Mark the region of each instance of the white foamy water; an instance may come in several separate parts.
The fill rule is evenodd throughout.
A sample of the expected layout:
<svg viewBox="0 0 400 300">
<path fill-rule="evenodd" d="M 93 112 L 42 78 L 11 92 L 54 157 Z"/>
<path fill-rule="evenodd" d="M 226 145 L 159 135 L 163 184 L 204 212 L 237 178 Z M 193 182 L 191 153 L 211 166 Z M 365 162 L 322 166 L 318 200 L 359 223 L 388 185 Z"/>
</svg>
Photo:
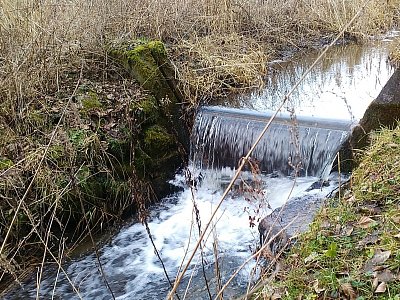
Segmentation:
<svg viewBox="0 0 400 300">
<path fill-rule="evenodd" d="M 130 226 L 123 228 L 111 241 L 100 250 L 104 272 L 117 299 L 163 299 L 170 290 L 161 265 L 154 251 L 143 224 L 135 223 Z M 244 194 L 234 190 L 223 203 L 215 220 L 215 236 L 217 237 L 219 262 L 223 279 L 229 278 L 230 274 L 251 255 L 259 239 L 257 229 L 249 227 L 249 215 L 256 216 L 256 210 L 261 209 L 257 214 L 261 216 L 270 213 L 272 209 L 281 206 L 287 199 L 294 181 L 289 178 L 274 178 L 262 175 L 262 193 L 255 199 L 245 200 Z M 183 191 L 166 199 L 151 209 L 149 225 L 155 244 L 172 279 L 177 273 L 186 252 L 191 252 L 199 236 L 194 209 L 191 189 L 186 187 Z M 68 264 L 66 268 L 68 274 L 78 289 L 83 299 L 112 299 L 98 271 L 95 256 L 92 254 Z M 203 171 L 204 180 L 195 192 L 195 199 L 203 229 L 220 198 L 228 179 L 233 172 L 225 168 L 223 172 Z M 193 261 L 187 277 L 183 281 L 179 291 L 181 297 L 184 293 L 192 273 L 194 277 L 188 291 L 187 299 L 208 299 L 200 264 L 201 260 L 199 253 Z M 215 296 L 214 256 L 213 251 L 214 234 L 207 234 L 207 240 L 203 247 L 207 278 L 211 281 L 212 292 Z M 304 192 L 317 178 L 306 177 L 297 179 L 291 198 L 307 194 L 318 194 L 322 197 L 330 192 L 337 185 L 332 181 L 330 187 Z M 226 293 L 229 300 L 229 293 L 237 296 L 251 279 L 250 272 L 255 262 L 251 262 L 238 276 Z M 60 273 L 55 290 L 55 299 L 78 299 L 64 276 Z M 41 294 L 43 299 L 51 299 L 55 280 L 55 270 L 50 269 L 45 274 L 45 278 L 41 285 Z M 31 281 L 22 289 L 13 294 L 12 299 L 15 295 L 33 300 L 37 294 Z M 176 184 L 183 185 L 183 176 L 177 175 Z M 252 176 L 244 172 L 242 178 L 247 179 Z"/>
<path fill-rule="evenodd" d="M 388 50 L 383 40 L 378 47 L 349 46 L 334 48 L 293 95 L 291 105 L 296 109 L 295 113 L 323 118 L 359 119 L 368 105 L 377 95 L 393 71 L 386 61 Z M 249 216 L 264 216 L 285 203 L 292 188 L 293 179 L 286 177 L 263 176 L 257 179 L 261 180 L 259 194 L 240 193 L 240 189 L 244 185 L 237 184 L 222 205 L 215 220 L 215 234 L 207 233 L 207 240 L 203 245 L 206 277 L 210 282 L 211 293 L 215 295 L 216 288 L 215 275 L 215 258 L 213 252 L 214 234 L 218 243 L 218 261 L 221 271 L 223 283 L 251 255 L 258 241 L 258 230 L 249 226 Z M 109 243 L 100 249 L 100 257 L 106 276 L 117 299 L 164 299 L 170 288 L 145 228 L 142 224 L 134 223 L 120 230 Z M 191 189 L 185 186 L 183 177 L 178 174 L 174 183 L 183 187 L 183 191 L 164 199 L 150 209 L 149 227 L 155 243 L 171 279 L 175 279 L 183 259 L 185 263 L 199 236 Z M 315 57 L 311 55 L 286 62 L 277 62 L 271 66 L 272 72 L 266 89 L 262 94 L 245 97 L 238 101 L 238 107 L 253 108 L 259 110 L 276 108 L 283 96 L 306 69 Z M 83 299 L 112 299 L 100 275 L 94 254 L 90 254 L 65 264 L 66 270 Z M 196 189 L 194 200 L 199 211 L 201 224 L 203 229 L 233 173 L 228 169 L 217 171 L 201 171 L 204 177 L 202 184 Z M 49 266 L 45 272 L 40 292 L 41 299 L 78 299 L 63 274 L 57 275 L 57 270 Z M 178 290 L 179 295 L 182 300 L 187 290 L 186 299 L 208 299 L 201 267 L 201 256 L 197 254 Z M 298 178 L 291 196 L 301 206 L 303 198 L 322 199 L 337 186 L 335 176 L 331 175 L 328 186 L 309 190 L 310 186 L 320 179 L 315 177 L 306 177 Z M 254 262 L 252 262 L 242 270 L 224 294 L 225 300 L 239 295 L 251 279 L 251 272 Z M 6 296 L 5 299 L 36 299 L 35 280 L 33 279 Z M 243 173 L 244 180 L 252 175 Z M 230 130 L 226 130 L 227 137 Z"/>
</svg>

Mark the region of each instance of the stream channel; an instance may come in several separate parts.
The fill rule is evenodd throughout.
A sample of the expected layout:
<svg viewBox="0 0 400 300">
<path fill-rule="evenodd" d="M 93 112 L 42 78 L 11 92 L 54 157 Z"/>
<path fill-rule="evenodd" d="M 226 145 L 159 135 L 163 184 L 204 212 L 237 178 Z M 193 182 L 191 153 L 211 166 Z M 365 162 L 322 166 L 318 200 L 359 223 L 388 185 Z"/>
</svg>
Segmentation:
<svg viewBox="0 0 400 300">
<path fill-rule="evenodd" d="M 309 219 L 325 197 L 337 187 L 339 174 L 329 173 L 335 156 L 341 144 L 349 135 L 352 124 L 361 118 L 367 106 L 379 93 L 393 71 L 387 60 L 391 35 L 364 46 L 349 45 L 333 47 L 293 94 L 280 117 L 283 121 L 274 123 L 259 146 L 262 150 L 254 154 L 253 173 L 249 171 L 243 173 L 217 213 L 212 231 L 206 234 L 206 241 L 202 244 L 204 267 L 203 274 L 202 259 L 198 251 L 178 289 L 179 299 L 210 299 L 204 279 L 205 275 L 209 283 L 210 294 L 215 298 L 218 285 L 223 284 L 244 261 L 249 258 L 260 242 L 257 226 L 260 219 L 285 203 L 296 203 L 294 211 L 306 209 L 305 214 Z M 318 53 L 296 55 L 285 61 L 276 61 L 270 64 L 266 87 L 261 93 L 257 93 L 219 104 L 231 108 L 212 107 L 201 110 L 197 116 L 193 133 L 190 172 L 199 181 L 195 189 L 189 189 L 185 175 L 178 173 L 172 183 L 182 188 L 181 192 L 171 195 L 150 209 L 149 226 L 152 236 L 170 277 L 174 279 L 182 263 L 187 260 L 199 236 L 197 217 L 203 229 L 234 173 L 233 169 L 265 124 L 262 117 L 277 107 L 285 94 L 317 57 Z M 111 288 L 117 299 L 164 299 L 170 289 L 163 270 L 143 225 L 139 223 L 133 223 L 124 227 L 105 245 L 99 250 L 101 262 Z M 65 263 L 64 268 L 78 290 L 82 299 L 112 299 L 99 272 L 94 252 Z M 40 299 L 79 299 L 62 272 L 58 274 L 56 266 L 47 266 L 40 290 Z M 255 261 L 251 261 L 242 269 L 224 292 L 224 299 L 231 299 L 245 291 L 248 283 L 256 280 Z M 4 299 L 36 299 L 35 279 L 32 279 L 10 292 Z M 292 165 L 296 164 L 301 159 L 301 176 L 294 179 Z M 304 230 L 306 221 L 300 217 L 296 229 Z M 221 283 L 216 278 L 216 265 L 220 273 Z M 327 181 L 323 186 L 314 186 L 322 179 Z M 304 205 L 303 199 L 313 199 L 311 204 Z"/>
</svg>

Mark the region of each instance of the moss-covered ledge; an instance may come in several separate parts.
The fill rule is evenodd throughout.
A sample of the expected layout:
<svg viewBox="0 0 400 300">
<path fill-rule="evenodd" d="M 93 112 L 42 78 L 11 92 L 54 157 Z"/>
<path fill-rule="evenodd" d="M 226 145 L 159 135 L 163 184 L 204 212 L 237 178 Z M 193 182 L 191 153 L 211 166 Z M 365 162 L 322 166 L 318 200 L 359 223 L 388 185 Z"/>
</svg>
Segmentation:
<svg viewBox="0 0 400 300">
<path fill-rule="evenodd" d="M 114 45 L 109 52 L 111 56 L 126 69 L 129 73 L 150 95 L 132 108 L 137 116 L 139 125 L 138 136 L 135 146 L 135 169 L 140 178 L 152 182 L 156 195 L 160 196 L 171 191 L 171 186 L 166 182 L 173 177 L 177 169 L 182 166 L 189 150 L 189 136 L 188 129 L 183 119 L 183 97 L 179 90 L 174 68 L 167 56 L 166 48 L 161 41 L 147 41 L 142 39 L 118 45 Z"/>
<path fill-rule="evenodd" d="M 175 70 L 172 64 L 168 58 L 166 49 L 164 45 L 161 41 L 147 41 L 142 39 L 115 46 L 109 51 L 110 55 L 119 62 L 142 87 L 153 95 L 155 99 L 154 106 L 150 109 L 158 109 L 158 115 L 157 122 L 161 122 L 161 126 L 165 127 L 167 131 L 176 135 L 177 139 L 187 153 L 189 149 L 188 129 L 183 120 L 183 109 L 182 104 L 184 100 L 179 88 Z"/>
</svg>

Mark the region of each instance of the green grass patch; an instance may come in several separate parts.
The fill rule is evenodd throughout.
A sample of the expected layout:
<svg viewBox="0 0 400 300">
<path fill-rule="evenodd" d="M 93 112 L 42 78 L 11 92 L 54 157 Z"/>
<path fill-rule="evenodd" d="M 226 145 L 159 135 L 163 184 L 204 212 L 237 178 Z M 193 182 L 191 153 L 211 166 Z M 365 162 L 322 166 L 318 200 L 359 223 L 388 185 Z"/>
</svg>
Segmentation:
<svg viewBox="0 0 400 300">
<path fill-rule="evenodd" d="M 272 282 L 268 282 L 268 288 L 264 287 L 256 294 L 255 299 L 270 299 L 271 290 L 282 299 L 400 299 L 400 215 L 399 195 L 400 177 L 400 127 L 393 130 L 384 129 L 374 134 L 372 146 L 363 153 L 359 167 L 354 171 L 351 189 L 340 199 L 330 199 L 311 225 L 310 230 L 299 237 L 297 242 L 280 264 L 282 269 Z"/>
</svg>

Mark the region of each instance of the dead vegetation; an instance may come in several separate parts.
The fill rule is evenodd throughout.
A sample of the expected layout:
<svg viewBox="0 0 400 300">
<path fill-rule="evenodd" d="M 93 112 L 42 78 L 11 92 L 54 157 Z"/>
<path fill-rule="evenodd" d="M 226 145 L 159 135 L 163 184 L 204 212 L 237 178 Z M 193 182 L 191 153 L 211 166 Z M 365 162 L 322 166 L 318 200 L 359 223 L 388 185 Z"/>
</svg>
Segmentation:
<svg viewBox="0 0 400 300">
<path fill-rule="evenodd" d="M 1 238 L 5 238 L 6 230 L 10 229 L 10 237 L 1 247 L 0 268 L 3 275 L 7 273 L 15 277 L 25 267 L 22 259 L 39 253 L 31 253 L 32 245 L 43 247 L 33 236 L 40 236 L 43 241 L 53 242 L 56 248 L 65 242 L 64 235 L 66 221 L 80 229 L 84 228 L 82 213 L 95 225 L 101 227 L 122 213 L 131 203 L 128 179 L 134 157 L 122 157 L 121 148 L 132 146 L 119 141 L 130 140 L 136 127 L 131 108 L 143 95 L 143 91 L 109 60 L 108 52 L 111 44 L 139 38 L 159 39 L 167 43 L 186 97 L 191 104 L 236 92 L 242 92 L 262 85 L 267 62 L 288 47 L 299 48 L 320 45 L 321 38 L 327 42 L 344 26 L 360 6 L 361 1 L 326 1 L 323 6 L 319 1 L 308 0 L 272 1 L 248 1 L 148 0 L 144 1 L 102 0 L 83 1 L 75 0 L 3 0 L 0 4 L 0 174 Z M 364 38 L 371 34 L 387 30 L 399 23 L 399 0 L 383 1 L 371 0 L 364 14 L 346 33 L 346 37 Z M 108 195 L 104 198 L 104 190 L 98 190 L 98 181 L 106 182 Z M 79 202 L 70 202 L 71 198 L 83 200 L 85 212 Z M 78 230 L 75 234 L 78 239 L 82 232 Z"/>
<path fill-rule="evenodd" d="M 398 39 L 395 41 L 395 45 L 390 55 L 390 59 L 393 64 L 398 67 L 400 66 L 400 39 Z"/>
</svg>

